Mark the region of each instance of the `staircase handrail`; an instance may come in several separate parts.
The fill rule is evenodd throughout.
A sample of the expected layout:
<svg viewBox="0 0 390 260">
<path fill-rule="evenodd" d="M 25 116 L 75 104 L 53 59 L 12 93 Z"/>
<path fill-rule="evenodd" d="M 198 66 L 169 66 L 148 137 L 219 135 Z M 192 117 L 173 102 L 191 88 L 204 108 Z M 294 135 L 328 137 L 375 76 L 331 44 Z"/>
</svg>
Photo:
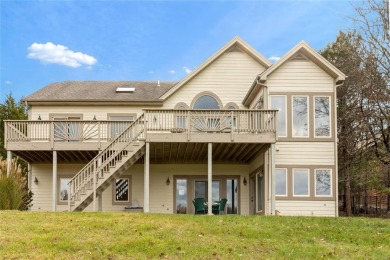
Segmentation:
<svg viewBox="0 0 390 260">
<path fill-rule="evenodd" d="M 127 141 L 122 141 L 123 137 L 127 138 L 126 135 L 135 127 L 139 125 L 145 124 L 144 119 L 144 113 L 133 122 L 120 134 L 104 149 L 100 152 L 88 163 L 69 181 L 67 185 L 69 186 L 68 191 L 73 194 L 68 194 L 68 199 L 71 200 L 73 195 L 77 193 L 80 189 L 85 186 L 87 182 L 93 179 L 93 174 L 94 174 L 100 171 L 110 163 L 112 159 L 122 152 L 125 147 L 129 144 L 137 139 L 144 131 L 144 126 L 141 127 L 140 130 L 128 139 L 124 139 Z M 86 175 L 74 189 L 72 193 L 70 186 L 81 174 L 86 173 Z M 118 143 L 123 143 L 121 142 L 125 143 L 124 146 L 119 149 L 113 149 L 114 152 L 107 154 L 107 152 L 110 152 L 113 147 Z M 95 165 L 106 153 L 107 155 L 104 161 L 102 160 L 101 164 L 97 168 Z M 88 174 L 88 170 L 93 166 L 92 170 L 92 174 Z"/>
</svg>

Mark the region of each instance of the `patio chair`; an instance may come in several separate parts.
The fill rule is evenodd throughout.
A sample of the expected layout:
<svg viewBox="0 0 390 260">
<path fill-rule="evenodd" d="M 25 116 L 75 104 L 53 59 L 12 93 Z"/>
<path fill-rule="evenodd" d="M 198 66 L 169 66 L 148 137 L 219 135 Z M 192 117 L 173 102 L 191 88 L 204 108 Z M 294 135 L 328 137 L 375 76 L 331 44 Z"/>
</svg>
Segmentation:
<svg viewBox="0 0 390 260">
<path fill-rule="evenodd" d="M 225 214 L 225 207 L 228 200 L 226 198 L 222 198 L 220 201 L 219 206 L 219 210 L 218 214 L 221 214 L 222 211 L 222 214 Z"/>
<path fill-rule="evenodd" d="M 195 214 L 206 214 L 207 212 L 206 205 L 205 207 L 206 202 L 205 204 L 205 199 L 203 198 L 195 198 L 193 201 L 193 202 L 195 209 Z"/>
</svg>

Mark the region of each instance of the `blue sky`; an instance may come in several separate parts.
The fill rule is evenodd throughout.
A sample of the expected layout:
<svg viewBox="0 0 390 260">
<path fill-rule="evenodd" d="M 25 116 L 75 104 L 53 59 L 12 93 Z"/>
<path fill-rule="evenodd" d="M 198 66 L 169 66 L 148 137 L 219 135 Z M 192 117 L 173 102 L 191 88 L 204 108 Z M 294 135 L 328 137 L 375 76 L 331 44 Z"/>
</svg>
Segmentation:
<svg viewBox="0 0 390 260">
<path fill-rule="evenodd" d="M 28 95 L 50 83 L 69 80 L 179 80 L 199 65 L 236 35 L 241 37 L 266 57 L 280 57 L 301 40 L 305 40 L 317 50 L 325 47 L 328 42 L 334 41 L 339 30 L 353 27 L 346 17 L 353 15 L 353 9 L 349 1 L 160 1 L 4 1 L 0 1 L 1 32 L 0 97 L 1 102 L 10 91 L 17 100 Z"/>
</svg>

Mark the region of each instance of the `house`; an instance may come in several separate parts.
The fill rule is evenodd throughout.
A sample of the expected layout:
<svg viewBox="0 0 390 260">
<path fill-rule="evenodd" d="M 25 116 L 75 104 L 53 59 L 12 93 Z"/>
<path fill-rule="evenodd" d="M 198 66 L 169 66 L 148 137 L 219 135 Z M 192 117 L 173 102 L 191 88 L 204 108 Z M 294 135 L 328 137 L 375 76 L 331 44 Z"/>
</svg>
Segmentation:
<svg viewBox="0 0 390 260">
<path fill-rule="evenodd" d="M 302 40 L 273 65 L 239 37 L 235 37 L 196 69 L 179 82 L 101 81 L 77 81 L 53 83 L 26 97 L 29 120 L 5 121 L 5 143 L 8 157 L 17 156 L 29 162 L 29 185 L 34 195 L 32 211 L 124 211 L 126 207 L 156 213 L 194 213 L 193 198 L 204 197 L 210 203 L 225 197 L 228 201 L 223 213 L 238 214 L 337 216 L 337 182 L 336 89 L 347 77 Z M 208 212 L 212 215 L 212 204 L 207 203 Z"/>
</svg>

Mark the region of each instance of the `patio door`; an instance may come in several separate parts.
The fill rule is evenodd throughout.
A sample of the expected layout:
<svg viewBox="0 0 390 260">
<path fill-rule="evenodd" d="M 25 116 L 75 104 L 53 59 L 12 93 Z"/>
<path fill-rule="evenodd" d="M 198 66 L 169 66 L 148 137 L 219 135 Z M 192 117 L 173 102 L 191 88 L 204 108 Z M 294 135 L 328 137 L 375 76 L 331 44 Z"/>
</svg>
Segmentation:
<svg viewBox="0 0 390 260">
<path fill-rule="evenodd" d="M 187 179 L 177 179 L 176 182 L 176 209 L 175 209 L 177 214 L 186 214 L 188 213 L 187 196 Z"/>
<path fill-rule="evenodd" d="M 80 124 L 76 122 L 70 122 L 72 121 L 76 121 L 81 120 L 81 117 L 77 116 L 63 116 L 59 117 L 53 117 L 52 119 L 55 121 L 63 121 L 61 122 L 54 122 L 54 141 L 57 142 L 78 142 L 81 138 L 81 131 Z M 71 121 L 69 122 L 63 122 L 65 121 Z"/>
<path fill-rule="evenodd" d="M 226 181 L 226 189 L 227 199 L 228 201 L 226 207 L 227 205 L 227 214 L 237 214 L 238 212 L 238 179 L 236 178 L 228 178 Z"/>
<path fill-rule="evenodd" d="M 207 181 L 199 180 L 195 180 L 195 194 L 194 198 L 204 198 L 207 202 L 208 198 L 208 183 Z M 213 180 L 215 181 L 212 181 L 212 202 L 221 200 L 220 199 L 220 193 L 221 181 L 217 180 Z"/>
</svg>

